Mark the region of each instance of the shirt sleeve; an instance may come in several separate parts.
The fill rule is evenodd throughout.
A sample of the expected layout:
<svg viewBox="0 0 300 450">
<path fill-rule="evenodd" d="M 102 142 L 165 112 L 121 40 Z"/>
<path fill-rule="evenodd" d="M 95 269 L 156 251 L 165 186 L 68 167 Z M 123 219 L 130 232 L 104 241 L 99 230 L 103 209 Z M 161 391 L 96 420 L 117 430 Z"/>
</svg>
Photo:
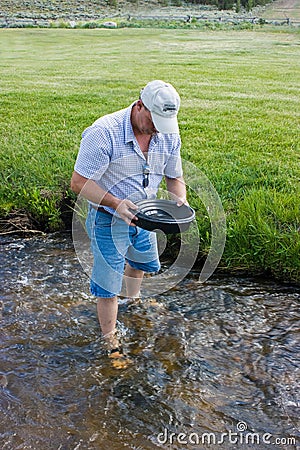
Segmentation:
<svg viewBox="0 0 300 450">
<path fill-rule="evenodd" d="M 92 126 L 83 131 L 80 147 L 74 169 L 78 173 L 85 178 L 99 180 L 106 170 L 110 162 L 111 156 L 111 141 L 106 131 L 103 127 L 96 126 Z"/>
<path fill-rule="evenodd" d="M 179 136 L 180 135 L 176 135 L 176 139 L 175 137 L 172 147 L 172 150 L 168 159 L 166 166 L 165 165 L 164 175 L 169 178 L 177 178 L 183 176 L 182 163 L 180 154 L 181 144 L 181 140 Z"/>
</svg>

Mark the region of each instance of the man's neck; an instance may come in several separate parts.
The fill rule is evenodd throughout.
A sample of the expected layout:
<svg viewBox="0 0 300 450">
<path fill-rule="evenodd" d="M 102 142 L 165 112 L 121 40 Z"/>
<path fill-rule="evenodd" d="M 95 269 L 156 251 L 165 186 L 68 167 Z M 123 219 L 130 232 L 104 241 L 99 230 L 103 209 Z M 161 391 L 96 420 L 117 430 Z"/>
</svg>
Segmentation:
<svg viewBox="0 0 300 450">
<path fill-rule="evenodd" d="M 147 135 L 143 134 L 139 133 L 141 134 L 135 134 L 135 136 L 141 150 L 146 157 L 148 151 L 151 138 L 151 135 Z"/>
</svg>

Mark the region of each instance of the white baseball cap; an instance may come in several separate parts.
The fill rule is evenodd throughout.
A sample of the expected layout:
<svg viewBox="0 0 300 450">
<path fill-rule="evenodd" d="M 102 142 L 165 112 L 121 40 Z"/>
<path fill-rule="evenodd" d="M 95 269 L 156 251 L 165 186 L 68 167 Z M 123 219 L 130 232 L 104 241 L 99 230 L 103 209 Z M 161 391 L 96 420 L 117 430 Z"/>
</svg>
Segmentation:
<svg viewBox="0 0 300 450">
<path fill-rule="evenodd" d="M 172 85 L 160 80 L 155 80 L 148 83 L 142 90 L 140 94 L 140 98 L 144 105 L 151 113 L 152 120 L 156 130 L 162 133 L 179 133 L 179 129 L 177 120 L 177 116 L 180 105 L 180 98 L 177 92 Z"/>
</svg>

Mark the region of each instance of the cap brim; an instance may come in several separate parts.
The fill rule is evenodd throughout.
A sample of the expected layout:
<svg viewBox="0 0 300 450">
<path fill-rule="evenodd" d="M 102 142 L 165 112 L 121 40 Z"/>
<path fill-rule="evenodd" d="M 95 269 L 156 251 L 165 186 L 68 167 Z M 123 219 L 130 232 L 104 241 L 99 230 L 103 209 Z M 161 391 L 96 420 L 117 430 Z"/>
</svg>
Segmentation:
<svg viewBox="0 0 300 450">
<path fill-rule="evenodd" d="M 165 118 L 153 112 L 151 112 L 152 120 L 155 127 L 157 131 L 164 134 L 175 133 L 179 134 L 179 129 L 178 125 L 177 116 L 170 118 Z"/>
</svg>

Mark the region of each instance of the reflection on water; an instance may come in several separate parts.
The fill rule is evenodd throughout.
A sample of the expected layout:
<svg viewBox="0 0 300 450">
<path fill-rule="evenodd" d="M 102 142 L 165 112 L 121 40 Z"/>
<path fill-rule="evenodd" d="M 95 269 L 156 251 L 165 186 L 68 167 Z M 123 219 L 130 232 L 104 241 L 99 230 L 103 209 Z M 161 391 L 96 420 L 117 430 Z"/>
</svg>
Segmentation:
<svg viewBox="0 0 300 450">
<path fill-rule="evenodd" d="M 248 279 L 214 277 L 203 285 L 192 275 L 169 293 L 146 299 L 140 306 L 121 305 L 119 317 L 124 346 L 135 362 L 128 369 L 120 371 L 113 369 L 104 353 L 95 311 L 95 302 L 89 293 L 89 283 L 76 259 L 70 238 L 66 236 L 51 236 L 46 239 L 1 238 L 2 289 L 0 304 L 1 329 L 0 388 L 0 449 L 66 450 L 71 449 L 137 449 L 275 448 L 297 448 L 299 442 L 299 317 L 300 289 Z"/>
</svg>

